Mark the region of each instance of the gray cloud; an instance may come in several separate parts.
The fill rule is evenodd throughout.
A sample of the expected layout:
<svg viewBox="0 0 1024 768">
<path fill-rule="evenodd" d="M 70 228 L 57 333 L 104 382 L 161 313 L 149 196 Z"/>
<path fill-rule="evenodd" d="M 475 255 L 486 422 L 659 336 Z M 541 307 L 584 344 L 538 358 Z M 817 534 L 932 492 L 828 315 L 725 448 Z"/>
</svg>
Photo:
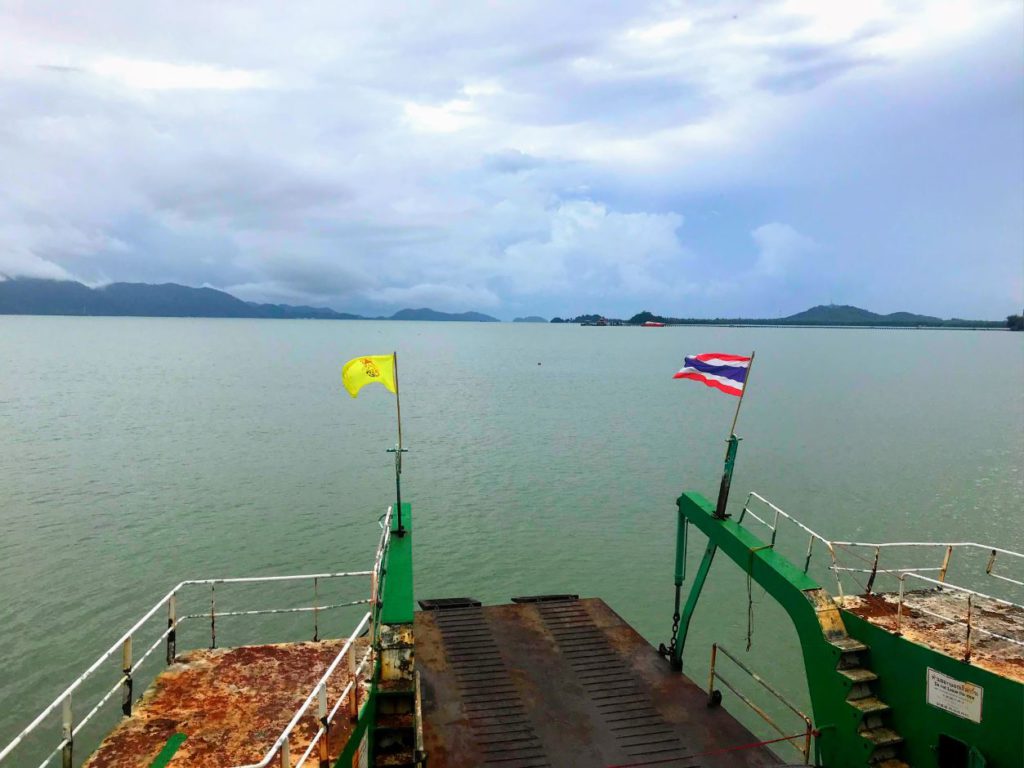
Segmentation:
<svg viewBox="0 0 1024 768">
<path fill-rule="evenodd" d="M 498 314 L 632 313 L 642 306 L 673 314 L 753 314 L 803 308 L 848 290 L 843 299 L 882 311 L 905 308 L 939 314 L 998 316 L 1024 303 L 1020 258 L 1024 245 L 1022 58 L 1019 3 L 980 1 L 963 6 L 885 2 L 868 7 L 807 2 L 667 5 L 519 3 L 512 6 L 352 3 L 282 8 L 275 3 L 149 4 L 145 20 L 127 2 L 93 3 L 72 14 L 64 4 L 35 3 L 0 10 L 0 274 L 107 280 L 171 280 L 226 288 L 247 299 L 320 303 L 371 314 L 423 303 L 450 310 L 486 309 Z M 921 306 L 903 306 L 911 282 Z"/>
</svg>

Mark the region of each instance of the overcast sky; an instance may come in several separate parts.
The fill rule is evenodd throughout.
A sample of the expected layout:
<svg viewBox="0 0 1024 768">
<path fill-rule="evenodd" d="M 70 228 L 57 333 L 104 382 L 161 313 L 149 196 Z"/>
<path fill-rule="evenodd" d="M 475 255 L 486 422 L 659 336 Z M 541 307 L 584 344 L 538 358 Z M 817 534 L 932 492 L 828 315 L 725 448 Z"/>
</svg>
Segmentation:
<svg viewBox="0 0 1024 768">
<path fill-rule="evenodd" d="M 1024 305 L 1024 5 L 1020 1 L 902 2 L 795 0 L 788 2 L 323 2 L 0 2 L 0 275 L 107 281 L 176 282 L 222 288 L 248 300 L 316 304 L 373 315 L 409 306 L 515 315 L 631 314 L 643 309 L 678 316 L 775 316 L 830 302 L 960 317 L 1000 318 Z"/>
</svg>

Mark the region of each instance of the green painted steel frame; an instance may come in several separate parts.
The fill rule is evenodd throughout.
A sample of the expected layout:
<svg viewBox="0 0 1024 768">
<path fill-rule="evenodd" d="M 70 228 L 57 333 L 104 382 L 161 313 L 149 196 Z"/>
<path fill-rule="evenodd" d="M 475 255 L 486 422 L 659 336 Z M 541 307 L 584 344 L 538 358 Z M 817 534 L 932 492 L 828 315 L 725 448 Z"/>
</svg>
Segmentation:
<svg viewBox="0 0 1024 768">
<path fill-rule="evenodd" d="M 374 765 L 374 733 L 376 728 L 378 687 L 381 669 L 380 658 L 380 628 L 382 624 L 393 624 L 412 623 L 414 618 L 413 563 L 413 520 L 410 503 L 402 503 L 402 521 L 404 532 L 402 536 L 394 535 L 398 529 L 397 517 L 392 515 L 389 543 L 382 559 L 381 572 L 378 576 L 379 597 L 377 604 L 371 606 L 372 622 L 372 641 L 377 653 L 368 698 L 360 710 L 356 726 L 345 744 L 339 757 L 334 764 L 336 768 L 351 768 L 353 760 L 362 738 L 366 735 L 369 765 Z"/>
<path fill-rule="evenodd" d="M 720 550 L 743 569 L 785 609 L 796 628 L 803 656 L 817 737 L 816 748 L 819 764 L 831 768 L 866 766 L 873 747 L 858 731 L 862 716 L 845 700 L 853 684 L 836 671 L 842 652 L 826 638 L 824 626 L 842 632 L 870 648 L 870 668 L 879 676 L 877 692 L 891 707 L 891 724 L 904 739 L 904 760 L 916 768 L 933 768 L 938 765 L 936 748 L 940 734 L 962 741 L 971 749 L 975 766 L 985 758 L 991 766 L 1024 766 L 1024 685 L 908 640 L 836 607 L 817 582 L 736 521 L 715 517 L 715 507 L 698 493 L 685 493 L 677 499 L 681 531 L 684 520 L 700 529 L 710 539 L 684 610 L 677 646 L 680 661 L 690 620 L 716 551 Z M 929 668 L 984 688 L 984 723 L 979 725 L 926 704 L 926 681 Z M 679 545 L 685 544 L 685 536 L 679 535 Z"/>
<path fill-rule="evenodd" d="M 819 734 L 815 745 L 822 764 L 834 768 L 851 768 L 865 765 L 869 748 L 858 734 L 859 716 L 845 700 L 851 684 L 836 671 L 842 652 L 825 637 L 814 606 L 805 592 L 821 589 L 815 581 L 735 521 L 715 517 L 715 506 L 700 494 L 684 493 L 677 501 L 679 515 L 709 537 L 709 542 L 689 595 L 681 624 L 677 652 L 681 660 L 689 622 L 716 552 L 720 550 L 743 569 L 787 611 L 797 631 L 806 669 L 815 724 Z"/>
</svg>

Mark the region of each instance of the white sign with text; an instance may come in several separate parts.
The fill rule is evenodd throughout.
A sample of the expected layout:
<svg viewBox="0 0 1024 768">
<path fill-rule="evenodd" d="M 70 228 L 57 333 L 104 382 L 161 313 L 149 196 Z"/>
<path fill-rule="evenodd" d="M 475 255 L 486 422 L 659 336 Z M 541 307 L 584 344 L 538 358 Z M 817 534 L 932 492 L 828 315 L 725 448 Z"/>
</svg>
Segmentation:
<svg viewBox="0 0 1024 768">
<path fill-rule="evenodd" d="M 982 716 L 982 710 L 983 688 L 970 682 L 964 682 L 943 674 L 928 667 L 927 674 L 927 703 L 965 719 L 980 723 Z"/>
</svg>

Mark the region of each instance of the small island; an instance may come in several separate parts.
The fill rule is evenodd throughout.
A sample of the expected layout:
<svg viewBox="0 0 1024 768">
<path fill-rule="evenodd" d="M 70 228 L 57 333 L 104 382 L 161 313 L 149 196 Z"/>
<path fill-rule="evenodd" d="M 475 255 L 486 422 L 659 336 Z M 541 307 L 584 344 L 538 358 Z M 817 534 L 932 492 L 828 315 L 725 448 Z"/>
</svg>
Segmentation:
<svg viewBox="0 0 1024 768">
<path fill-rule="evenodd" d="M 779 318 L 682 318 L 658 315 L 645 310 L 627 319 L 608 318 L 597 314 L 585 314 L 570 318 L 555 317 L 550 322 L 602 327 L 621 326 L 649 327 L 706 325 L 719 326 L 802 327 L 872 328 L 908 329 L 921 328 L 973 329 L 978 330 L 1024 330 L 1024 316 L 1010 315 L 1006 321 L 996 320 L 947 319 L 905 312 L 881 314 L 850 305 L 818 305 L 802 312 Z"/>
</svg>

